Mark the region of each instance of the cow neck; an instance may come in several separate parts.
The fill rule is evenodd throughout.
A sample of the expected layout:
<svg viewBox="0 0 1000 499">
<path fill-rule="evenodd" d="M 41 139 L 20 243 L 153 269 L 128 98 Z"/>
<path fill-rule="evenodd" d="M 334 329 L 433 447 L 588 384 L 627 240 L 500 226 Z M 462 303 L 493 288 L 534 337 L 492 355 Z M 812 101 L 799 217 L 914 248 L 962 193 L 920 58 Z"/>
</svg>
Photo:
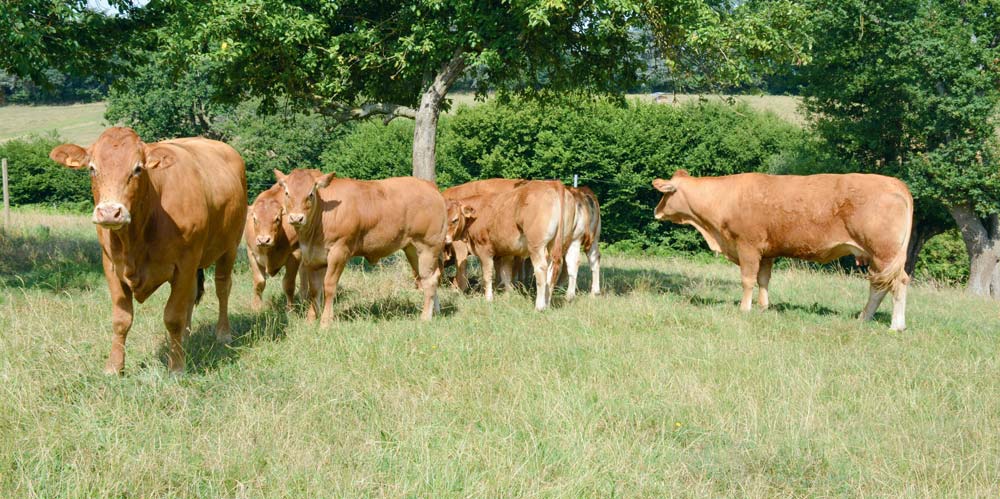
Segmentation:
<svg viewBox="0 0 1000 499">
<path fill-rule="evenodd" d="M 321 243 L 323 220 L 322 221 L 323 213 L 322 206 L 324 200 L 321 194 L 321 189 L 317 189 L 316 196 L 316 201 L 312 205 L 309 213 L 305 216 L 309 222 L 301 229 L 297 231 L 300 246 L 311 246 L 316 243 Z"/>
<path fill-rule="evenodd" d="M 685 196 L 685 201 L 690 209 L 686 216 L 690 221 L 695 223 L 704 229 L 714 232 L 719 232 L 719 228 L 707 223 L 705 218 L 697 214 L 711 211 L 713 207 L 713 203 L 717 205 L 717 200 L 705 195 L 705 182 L 713 179 L 701 179 L 691 178 L 684 182 L 683 189 L 678 189 L 681 194 Z"/>
<path fill-rule="evenodd" d="M 146 201 L 149 197 L 139 196 L 131 211 L 132 218 L 129 224 L 117 231 L 109 231 L 112 244 L 112 256 L 125 264 L 124 274 L 133 276 L 141 264 L 139 260 L 143 257 L 146 247 L 146 235 L 152 218 L 151 213 L 151 206 Z"/>
</svg>

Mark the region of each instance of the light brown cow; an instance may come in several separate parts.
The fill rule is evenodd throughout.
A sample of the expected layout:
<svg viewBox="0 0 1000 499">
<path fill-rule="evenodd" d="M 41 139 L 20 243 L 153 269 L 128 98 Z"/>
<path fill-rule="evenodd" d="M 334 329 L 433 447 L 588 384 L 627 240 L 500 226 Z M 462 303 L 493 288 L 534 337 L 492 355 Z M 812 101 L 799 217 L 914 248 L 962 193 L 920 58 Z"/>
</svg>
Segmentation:
<svg viewBox="0 0 1000 499">
<path fill-rule="evenodd" d="M 456 203 L 460 200 L 476 196 L 490 197 L 496 194 L 510 191 L 528 181 L 520 179 L 493 178 L 473 181 L 445 189 L 442 194 L 447 202 Z M 450 252 L 454 259 L 456 270 L 454 285 L 464 292 L 470 287 L 467 276 L 467 267 L 470 250 L 466 242 L 462 240 L 448 240 L 446 246 L 446 252 Z M 453 208 L 449 213 L 449 219 L 452 223 L 456 222 L 459 215 L 459 210 Z M 514 266 L 520 268 L 520 264 Z"/>
<path fill-rule="evenodd" d="M 300 276 L 300 296 L 306 297 L 307 276 L 299 272 L 301 256 L 296 232 L 284 216 L 284 189 L 276 184 L 267 190 L 260 193 L 250 208 L 247 218 L 244 234 L 253 282 L 254 293 L 250 307 L 255 311 L 262 309 L 262 298 L 268 276 L 275 276 L 281 269 L 285 269 L 282 283 L 286 298 L 286 309 L 291 310 L 294 304 L 295 286 L 296 275 Z M 316 176 L 321 175 L 320 170 L 314 170 Z"/>
<path fill-rule="evenodd" d="M 551 302 L 552 292 L 563 260 L 566 228 L 572 226 L 573 219 L 570 213 L 567 224 L 565 214 L 575 210 L 567 208 L 567 203 L 573 203 L 572 196 L 559 181 L 530 181 L 512 190 L 491 196 L 473 196 L 458 201 L 461 216 L 458 221 L 449 220 L 449 233 L 452 240 L 465 239 L 482 265 L 487 301 L 493 300 L 494 257 L 501 257 L 501 281 L 509 287 L 511 280 L 511 270 L 514 257 L 530 258 L 536 281 L 536 310 L 544 310 Z"/>
<path fill-rule="evenodd" d="M 754 282 L 761 286 L 758 301 L 762 308 L 768 308 L 768 286 L 773 262 L 776 257 L 789 257 L 824 262 L 853 254 L 858 260 L 870 263 L 870 298 L 861 315 L 862 320 L 870 320 L 887 292 L 893 292 L 892 330 L 905 330 L 905 309 L 908 278 L 904 270 L 913 214 L 913 200 L 905 184 L 895 178 L 864 174 L 793 176 L 777 176 L 752 173 L 718 177 L 695 178 L 680 170 L 669 180 L 655 179 L 652 186 L 664 194 L 654 212 L 656 219 L 695 226 L 713 250 L 721 253 L 741 267 L 743 294 L 741 309 L 750 311 Z"/>
<path fill-rule="evenodd" d="M 104 270 L 112 300 L 113 341 L 106 367 L 108 373 L 121 373 L 124 367 L 125 341 L 133 320 L 133 297 L 141 304 L 164 283 L 169 282 L 171 290 L 164 312 L 164 322 L 169 334 L 168 369 L 173 372 L 183 371 L 185 361 L 182 340 L 189 332 L 192 310 L 203 289 L 202 270 L 215 263 L 215 284 L 220 306 L 215 338 L 220 342 L 232 341 L 227 311 L 232 271 L 247 212 L 246 181 L 243 159 L 232 147 L 220 142 L 199 138 L 185 138 L 145 144 L 131 128 L 108 128 L 89 149 L 67 143 L 57 147 L 49 154 L 53 160 L 74 169 L 89 168 L 95 205 L 93 216 L 102 250 Z"/>
<path fill-rule="evenodd" d="M 310 274 L 309 308 L 308 317 L 313 320 L 319 312 L 318 293 L 322 288 L 325 297 L 321 322 L 327 325 L 332 318 L 332 303 L 336 296 L 338 281 L 347 261 L 354 256 L 362 256 L 372 263 L 402 249 L 415 274 L 419 276 L 424 301 L 421 319 L 429 320 L 438 308 L 437 286 L 441 271 L 440 258 L 446 235 L 446 202 L 432 182 L 411 177 L 403 177 L 369 181 L 336 178 L 333 173 L 315 177 L 305 170 L 296 170 L 287 175 L 275 169 L 275 174 L 285 193 L 285 210 L 289 221 L 298 234 L 303 264 Z"/>
<path fill-rule="evenodd" d="M 568 191 L 573 195 L 576 210 L 574 227 L 570 234 L 570 241 L 566 251 L 565 261 L 568 280 L 566 296 L 567 300 L 572 300 L 576 294 L 578 271 L 580 262 L 581 250 L 587 254 L 592 276 L 591 285 L 591 295 L 600 295 L 600 255 L 599 244 L 601 228 L 600 207 L 596 195 L 590 188 L 584 186 L 579 188 L 567 187 Z"/>
</svg>

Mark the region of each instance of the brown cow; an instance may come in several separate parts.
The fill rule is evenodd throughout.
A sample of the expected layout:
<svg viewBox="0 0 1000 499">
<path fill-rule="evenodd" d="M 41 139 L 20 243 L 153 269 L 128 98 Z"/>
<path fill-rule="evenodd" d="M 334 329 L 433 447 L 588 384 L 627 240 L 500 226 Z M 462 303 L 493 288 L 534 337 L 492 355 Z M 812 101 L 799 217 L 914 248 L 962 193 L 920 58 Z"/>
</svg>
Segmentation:
<svg viewBox="0 0 1000 499">
<path fill-rule="evenodd" d="M 476 196 L 482 196 L 489 197 L 502 192 L 508 192 L 528 181 L 520 179 L 495 178 L 473 181 L 445 189 L 442 193 L 446 201 L 457 203 L 460 200 Z M 464 292 L 469 289 L 469 283 L 466 275 L 468 259 L 470 251 L 466 242 L 462 240 L 449 241 L 446 246 L 446 252 L 453 254 L 456 270 L 454 285 Z M 449 220 L 455 223 L 459 214 L 458 210 L 452 210 L 449 214 Z"/>
<path fill-rule="evenodd" d="M 573 229 L 570 233 L 570 241 L 567 247 L 565 260 L 568 279 L 566 298 L 572 300 L 576 293 L 578 272 L 580 261 L 581 250 L 587 254 L 592 276 L 591 287 L 591 295 L 598 295 L 600 291 L 600 255 L 599 244 L 601 227 L 600 208 L 595 192 L 584 186 L 579 188 L 567 187 L 567 189 L 574 197 L 576 213 Z"/>
<path fill-rule="evenodd" d="M 112 300 L 113 341 L 106 367 L 108 373 L 121 373 L 124 367 L 125 341 L 133 319 L 133 297 L 141 304 L 165 282 L 169 282 L 171 290 L 164 312 L 164 322 L 169 334 L 168 369 L 173 372 L 183 371 L 185 361 L 182 340 L 189 332 L 192 310 L 203 289 L 202 270 L 215 263 L 215 279 L 219 308 L 216 338 L 220 343 L 232 341 L 227 312 L 232 270 L 247 211 L 246 180 L 243 160 L 233 148 L 221 142 L 199 138 L 185 138 L 145 144 L 132 129 L 115 127 L 106 130 L 88 150 L 73 144 L 61 144 L 49 154 L 53 160 L 74 169 L 89 168 L 95 205 L 93 216 L 102 250 L 104 270 Z"/>
<path fill-rule="evenodd" d="M 456 223 L 449 219 L 449 233 L 452 240 L 463 239 L 469 243 L 472 251 L 479 259 L 483 269 L 483 281 L 486 287 L 486 300 L 493 301 L 494 257 L 501 257 L 501 281 L 509 287 L 514 257 L 530 257 L 536 280 L 536 310 L 543 310 L 550 304 L 554 285 L 563 257 L 566 230 L 573 222 L 572 214 L 566 222 L 567 203 L 572 203 L 572 197 L 560 181 L 530 181 L 512 190 L 491 196 L 475 196 L 458 200 L 461 216 Z"/>
<path fill-rule="evenodd" d="M 347 261 L 354 256 L 362 256 L 372 263 L 402 249 L 418 278 L 425 297 L 421 319 L 430 320 L 433 312 L 438 309 L 437 285 L 441 270 L 440 261 L 446 234 L 446 212 L 445 201 L 432 182 L 411 177 L 403 177 L 369 181 L 336 178 L 333 173 L 315 177 L 305 170 L 296 170 L 287 175 L 275 169 L 278 182 L 285 190 L 285 209 L 289 221 L 298 234 L 303 263 L 310 275 L 309 308 L 308 317 L 313 320 L 319 312 L 316 298 L 321 288 L 325 296 L 321 324 L 328 324 L 332 317 L 332 303 L 336 296 L 338 281 Z"/>
<path fill-rule="evenodd" d="M 860 261 L 870 262 L 870 298 L 861 315 L 862 320 L 870 320 L 887 292 L 893 292 L 892 330 L 905 330 L 905 308 L 908 279 L 904 269 L 912 222 L 913 202 L 907 187 L 899 180 L 885 176 L 864 174 L 793 176 L 777 176 L 752 173 L 710 178 L 695 178 L 680 170 L 669 181 L 655 179 L 652 186 L 664 194 L 654 212 L 656 219 L 694 226 L 706 240 L 712 250 L 722 253 L 741 268 L 743 292 L 741 309 L 750 311 L 754 282 L 760 286 L 759 303 L 762 308 L 768 308 L 768 286 L 773 262 L 776 257 L 791 257 L 826 263 L 852 253 Z"/>
<path fill-rule="evenodd" d="M 257 196 L 248 214 L 244 235 L 253 281 L 254 293 L 250 307 L 255 311 L 262 309 L 262 298 L 268 276 L 275 276 L 283 267 L 285 271 L 282 283 L 286 298 L 286 309 L 291 310 L 294 304 L 295 280 L 299 272 L 301 258 L 297 234 L 283 215 L 284 189 L 277 184 Z M 300 276 L 300 296 L 305 297 L 307 278 L 303 272 Z M 316 175 L 321 174 L 318 169 L 314 171 Z"/>
</svg>

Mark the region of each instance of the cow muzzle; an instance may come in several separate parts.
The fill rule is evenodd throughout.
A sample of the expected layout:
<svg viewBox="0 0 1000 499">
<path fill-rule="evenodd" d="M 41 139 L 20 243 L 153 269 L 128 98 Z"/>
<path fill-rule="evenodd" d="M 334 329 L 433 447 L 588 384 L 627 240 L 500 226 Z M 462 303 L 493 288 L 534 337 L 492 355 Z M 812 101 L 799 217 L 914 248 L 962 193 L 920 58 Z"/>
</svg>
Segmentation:
<svg viewBox="0 0 1000 499">
<path fill-rule="evenodd" d="M 102 227 L 110 229 L 118 229 L 128 224 L 131 220 L 131 216 L 127 208 L 123 205 L 119 203 L 99 203 L 94 210 L 92 220 L 93 223 Z"/>
<path fill-rule="evenodd" d="M 260 247 L 269 247 L 273 246 L 274 242 L 273 237 L 265 235 L 261 235 L 256 237 L 256 244 Z"/>
<path fill-rule="evenodd" d="M 305 223 L 305 214 L 299 213 L 288 213 L 288 219 L 290 224 L 296 227 L 302 227 Z"/>
</svg>

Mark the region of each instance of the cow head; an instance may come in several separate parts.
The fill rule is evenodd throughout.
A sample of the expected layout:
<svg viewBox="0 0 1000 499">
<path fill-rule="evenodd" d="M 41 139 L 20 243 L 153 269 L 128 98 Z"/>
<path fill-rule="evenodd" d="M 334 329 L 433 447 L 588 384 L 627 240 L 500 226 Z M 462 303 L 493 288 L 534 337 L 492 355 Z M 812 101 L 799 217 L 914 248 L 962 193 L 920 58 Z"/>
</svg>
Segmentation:
<svg viewBox="0 0 1000 499">
<path fill-rule="evenodd" d="M 62 144 L 53 149 L 50 154 L 51 159 L 72 169 L 89 169 L 95 206 L 92 218 L 93 223 L 112 230 L 118 230 L 130 223 L 137 210 L 141 210 L 144 198 L 149 188 L 148 170 L 170 167 L 175 161 L 175 157 L 167 148 L 143 143 L 133 129 L 114 127 L 106 130 L 88 150 L 74 144 Z"/>
<path fill-rule="evenodd" d="M 273 198 L 267 198 L 265 199 L 258 199 L 251 208 L 251 222 L 253 225 L 256 238 L 255 242 L 258 247 L 267 248 L 274 246 L 282 229 L 282 222 L 281 218 L 284 212 L 283 204 L 280 201 Z"/>
<path fill-rule="evenodd" d="M 335 173 L 323 174 L 317 170 L 297 169 L 286 175 L 275 168 L 274 172 L 278 183 L 284 190 L 284 207 L 290 224 L 298 230 L 310 224 L 318 211 L 316 208 L 320 206 L 319 190 L 329 185 L 330 181 L 335 177 Z"/>
<path fill-rule="evenodd" d="M 447 217 L 448 223 L 445 242 L 450 245 L 453 241 L 464 239 L 466 226 L 476 217 L 476 209 L 472 206 L 463 203 L 459 201 L 449 200 L 447 203 Z"/>
<path fill-rule="evenodd" d="M 686 171 L 679 169 L 669 181 L 658 178 L 652 181 L 652 186 L 663 194 L 657 206 L 654 211 L 654 217 L 658 220 L 667 220 L 675 222 L 679 222 L 679 216 L 685 211 L 685 201 L 682 194 L 678 194 L 678 187 L 688 175 Z"/>
</svg>

